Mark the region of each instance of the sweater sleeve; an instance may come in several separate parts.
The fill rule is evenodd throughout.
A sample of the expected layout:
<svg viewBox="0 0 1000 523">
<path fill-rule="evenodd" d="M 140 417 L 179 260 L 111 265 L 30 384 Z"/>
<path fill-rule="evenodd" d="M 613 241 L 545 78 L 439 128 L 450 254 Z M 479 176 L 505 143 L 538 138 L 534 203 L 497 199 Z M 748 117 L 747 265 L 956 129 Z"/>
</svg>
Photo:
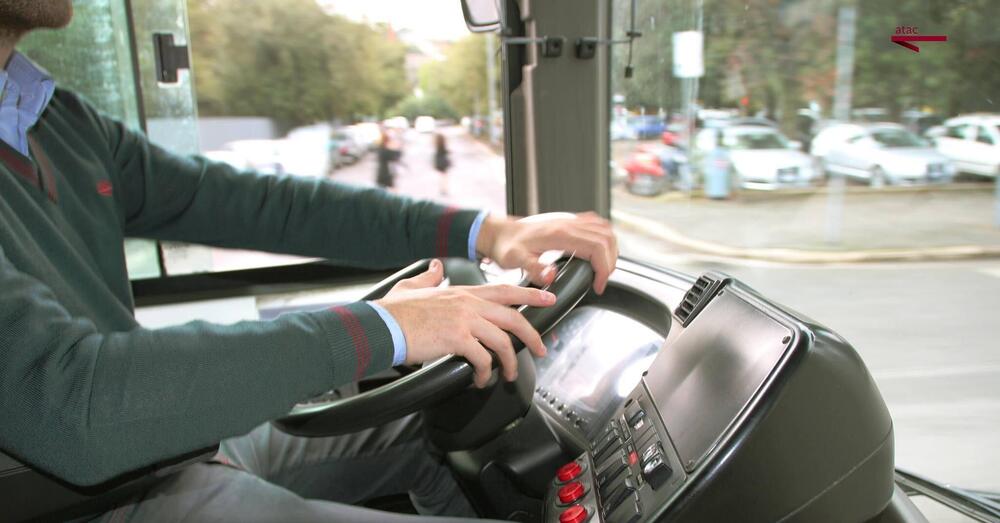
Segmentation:
<svg viewBox="0 0 1000 523">
<path fill-rule="evenodd" d="M 165 329 L 102 333 L 88 319 L 71 315 L 46 285 L 16 268 L 0 250 L 0 376 L 0 446 L 19 458 L 72 483 L 86 485 L 99 483 L 122 473 L 216 443 L 225 438 L 249 432 L 256 425 L 286 413 L 295 402 L 391 366 L 392 344 L 390 334 L 374 309 L 360 302 L 320 312 L 287 314 L 272 321 L 248 321 L 225 327 L 200 321 Z"/>
<path fill-rule="evenodd" d="M 178 156 L 148 142 L 144 136 L 117 122 L 95 114 L 113 152 L 115 193 L 126 235 L 326 258 L 345 265 L 373 268 L 397 267 L 425 257 L 466 257 L 470 230 L 478 213 L 398 196 L 378 189 L 353 187 L 323 179 L 288 176 L 260 175 L 196 156 Z"/>
</svg>

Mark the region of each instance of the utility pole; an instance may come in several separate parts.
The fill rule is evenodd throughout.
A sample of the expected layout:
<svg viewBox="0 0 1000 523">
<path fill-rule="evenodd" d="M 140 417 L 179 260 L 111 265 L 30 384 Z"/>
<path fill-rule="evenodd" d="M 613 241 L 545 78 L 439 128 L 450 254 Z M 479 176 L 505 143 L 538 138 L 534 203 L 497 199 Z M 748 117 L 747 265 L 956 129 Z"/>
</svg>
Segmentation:
<svg viewBox="0 0 1000 523">
<path fill-rule="evenodd" d="M 836 63 L 836 75 L 833 110 L 833 118 L 845 122 L 850 120 L 852 98 L 856 18 L 857 8 L 851 5 L 840 7 L 838 13 Z M 825 241 L 829 244 L 839 244 L 842 240 L 844 195 L 846 183 L 842 175 L 838 174 L 828 180 L 828 192 Z"/>
</svg>

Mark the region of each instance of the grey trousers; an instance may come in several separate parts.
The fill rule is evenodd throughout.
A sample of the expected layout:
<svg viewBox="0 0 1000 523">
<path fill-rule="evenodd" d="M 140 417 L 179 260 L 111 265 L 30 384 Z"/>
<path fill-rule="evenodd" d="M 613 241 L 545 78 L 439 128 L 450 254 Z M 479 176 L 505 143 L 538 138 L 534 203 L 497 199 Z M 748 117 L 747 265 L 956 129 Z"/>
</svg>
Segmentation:
<svg viewBox="0 0 1000 523">
<path fill-rule="evenodd" d="M 474 512 L 446 466 L 429 453 L 421 433 L 419 418 L 413 415 L 382 426 L 348 435 L 324 438 L 304 438 L 287 435 L 267 424 L 258 427 L 248 435 L 223 441 L 216 461 L 192 465 L 170 476 L 157 486 L 125 505 L 96 519 L 106 523 L 126 521 L 146 522 L 201 521 L 210 522 L 456 522 L 475 518 Z M 378 511 L 350 505 L 381 496 L 407 493 L 420 514 L 457 517 L 412 516 Z"/>
</svg>

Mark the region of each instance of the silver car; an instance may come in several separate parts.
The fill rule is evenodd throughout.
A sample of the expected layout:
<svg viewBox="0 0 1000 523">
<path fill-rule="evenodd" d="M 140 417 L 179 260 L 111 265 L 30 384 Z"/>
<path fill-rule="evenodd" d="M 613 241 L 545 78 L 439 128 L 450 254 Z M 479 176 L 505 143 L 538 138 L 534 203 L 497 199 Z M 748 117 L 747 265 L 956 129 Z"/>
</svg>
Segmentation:
<svg viewBox="0 0 1000 523">
<path fill-rule="evenodd" d="M 738 185 L 744 188 L 768 190 L 785 187 L 803 187 L 812 185 L 818 176 L 817 164 L 810 156 L 800 151 L 800 144 L 789 140 L 775 128 L 759 125 L 735 125 L 719 128 L 702 129 L 696 137 L 696 152 L 699 156 L 699 164 L 712 157 L 718 161 L 720 151 L 729 162 L 731 171 L 736 176 Z"/>
<path fill-rule="evenodd" d="M 871 185 L 937 183 L 950 181 L 956 172 L 951 160 L 939 153 L 927 142 L 900 125 L 889 123 L 870 124 L 838 124 L 824 129 L 814 140 L 813 148 L 814 154 L 821 155 L 824 169 L 830 174 L 838 174 L 867 181 Z"/>
</svg>

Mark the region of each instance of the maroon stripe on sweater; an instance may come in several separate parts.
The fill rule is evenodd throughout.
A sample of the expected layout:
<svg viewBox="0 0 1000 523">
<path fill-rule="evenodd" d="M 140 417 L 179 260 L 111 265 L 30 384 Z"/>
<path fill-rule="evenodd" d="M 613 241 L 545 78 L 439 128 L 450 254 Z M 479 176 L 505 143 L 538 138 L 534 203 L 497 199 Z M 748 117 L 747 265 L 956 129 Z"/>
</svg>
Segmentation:
<svg viewBox="0 0 1000 523">
<path fill-rule="evenodd" d="M 0 159 L 15 173 L 23 177 L 36 188 L 40 187 L 39 180 L 34 167 L 29 160 L 16 152 L 11 148 L 5 144 L 0 144 Z"/>
<path fill-rule="evenodd" d="M 36 158 L 41 172 L 46 192 L 50 200 L 54 203 L 58 203 L 58 195 L 56 185 L 56 181 L 53 172 L 53 167 L 48 157 L 42 148 L 32 136 L 29 136 L 29 147 Z"/>
<path fill-rule="evenodd" d="M 342 306 L 338 306 L 330 309 L 340 317 L 341 321 L 348 333 L 351 337 L 355 348 L 356 358 L 356 364 L 355 381 L 359 380 L 364 377 L 366 371 L 370 363 L 370 348 L 367 337 L 361 324 L 357 317 L 347 308 Z"/>
<path fill-rule="evenodd" d="M 447 257 L 449 251 L 448 244 L 450 228 L 454 217 L 457 213 L 458 209 L 454 207 L 448 207 L 439 218 L 437 223 L 435 257 Z"/>
</svg>

